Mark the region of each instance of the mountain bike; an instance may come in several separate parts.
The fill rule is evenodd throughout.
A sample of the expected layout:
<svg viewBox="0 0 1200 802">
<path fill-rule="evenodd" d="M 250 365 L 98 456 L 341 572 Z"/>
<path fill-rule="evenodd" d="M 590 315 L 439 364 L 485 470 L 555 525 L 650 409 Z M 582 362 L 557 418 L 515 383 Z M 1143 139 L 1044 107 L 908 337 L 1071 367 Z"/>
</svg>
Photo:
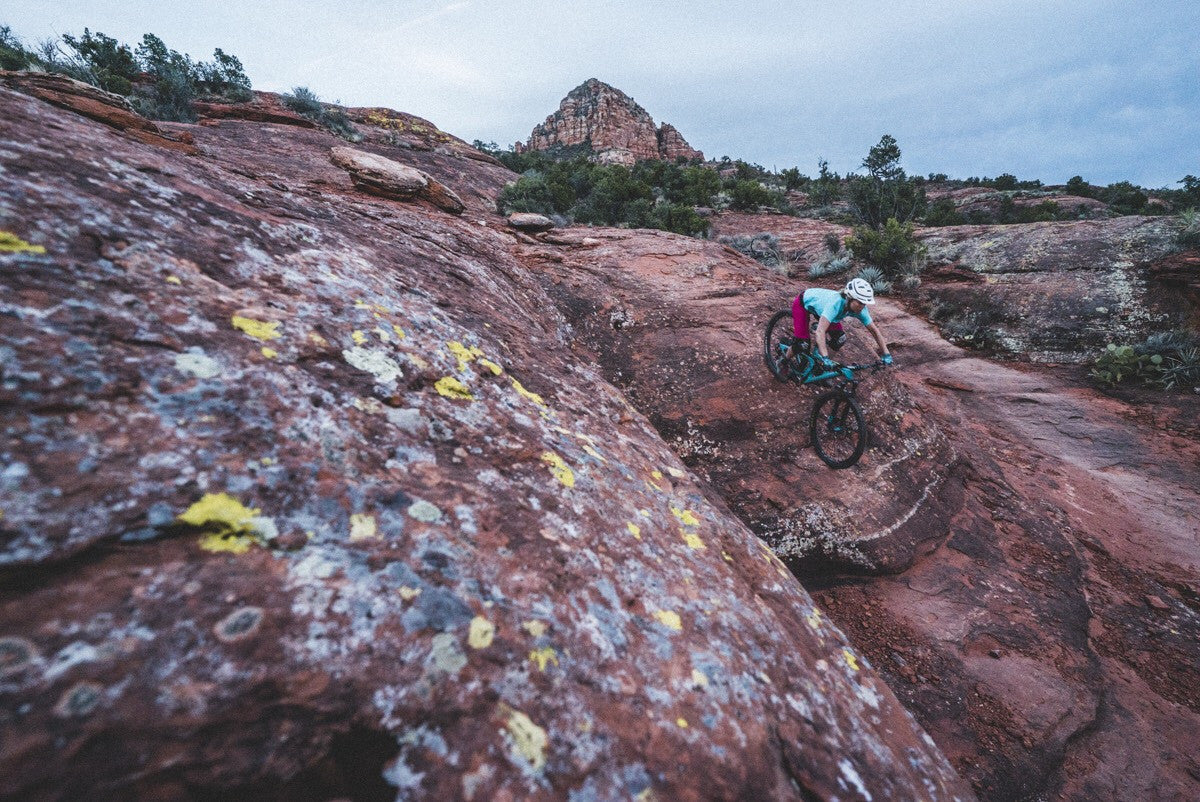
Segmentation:
<svg viewBox="0 0 1200 802">
<path fill-rule="evenodd" d="M 768 368 L 777 380 L 832 387 L 815 399 L 809 426 L 810 439 L 819 458 L 832 469 L 849 468 L 860 459 L 866 447 L 868 436 L 864 418 L 856 397 L 859 371 L 882 369 L 883 362 L 855 364 L 834 363 L 830 366 L 820 366 L 810 340 L 801 341 L 789 359 L 785 354 L 793 341 L 792 315 L 790 310 L 781 310 L 771 318 L 765 333 L 764 356 Z"/>
</svg>

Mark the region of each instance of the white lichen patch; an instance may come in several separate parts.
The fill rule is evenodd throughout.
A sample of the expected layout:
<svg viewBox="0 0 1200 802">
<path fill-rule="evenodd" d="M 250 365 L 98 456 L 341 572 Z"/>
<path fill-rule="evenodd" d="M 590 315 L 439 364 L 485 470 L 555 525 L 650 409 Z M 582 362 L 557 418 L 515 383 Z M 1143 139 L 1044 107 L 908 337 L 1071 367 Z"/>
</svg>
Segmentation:
<svg viewBox="0 0 1200 802">
<path fill-rule="evenodd" d="M 183 373 L 189 374 L 201 379 L 211 379 L 221 374 L 220 364 L 214 359 L 205 355 L 201 349 L 193 349 L 188 352 L 178 354 L 175 358 L 175 368 Z"/>
<path fill-rule="evenodd" d="M 398 363 L 382 350 L 364 348 L 360 346 L 342 350 L 342 356 L 349 364 L 358 369 L 372 374 L 382 383 L 392 382 L 403 376 L 403 372 Z"/>
</svg>

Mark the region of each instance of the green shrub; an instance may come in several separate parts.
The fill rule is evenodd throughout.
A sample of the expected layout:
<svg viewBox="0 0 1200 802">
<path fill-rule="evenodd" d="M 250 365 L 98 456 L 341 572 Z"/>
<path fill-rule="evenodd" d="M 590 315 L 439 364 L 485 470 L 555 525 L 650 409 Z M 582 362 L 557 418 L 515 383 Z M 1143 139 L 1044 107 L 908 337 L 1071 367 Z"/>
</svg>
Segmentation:
<svg viewBox="0 0 1200 802">
<path fill-rule="evenodd" d="M 757 180 L 751 179 L 740 179 L 735 181 L 727 188 L 730 198 L 730 207 L 736 210 L 749 211 L 756 211 L 759 207 L 775 205 L 775 198 L 771 192 Z"/>
<path fill-rule="evenodd" d="M 844 272 L 849 267 L 852 260 L 850 254 L 846 252 L 836 253 L 830 253 L 824 258 L 810 265 L 808 272 L 809 278 L 821 278 L 826 276 Z"/>
<path fill-rule="evenodd" d="M 1156 334 L 1133 346 L 1110 343 L 1095 361 L 1091 373 L 1092 378 L 1105 385 L 1112 386 L 1125 381 L 1133 381 L 1169 390 L 1178 387 L 1200 387 L 1200 337 L 1185 331 L 1168 331 Z"/>
<path fill-rule="evenodd" d="M 137 58 L 129 47 L 99 32 L 94 34 L 85 27 L 83 36 L 77 37 L 67 34 L 62 37 L 63 42 L 75 52 L 74 60 L 92 76 L 90 83 L 115 94 L 128 95 L 133 89 L 133 81 L 141 70 Z"/>
<path fill-rule="evenodd" d="M 0 67 L 7 69 L 36 69 L 63 74 L 130 98 L 135 110 L 149 118 L 193 122 L 192 101 L 200 96 L 229 100 L 247 100 L 251 95 L 251 84 L 237 58 L 216 48 L 213 61 L 195 63 L 186 55 L 170 49 L 155 35 L 146 33 L 136 50 L 102 33 L 85 28 L 82 36 L 63 35 L 61 42 L 68 50 L 63 52 L 56 40 L 48 40 L 40 44 L 36 53 L 25 49 L 7 27 L 0 27 Z"/>
<path fill-rule="evenodd" d="M 816 206 L 828 206 L 840 199 L 841 191 L 841 182 L 840 177 L 836 172 L 830 171 L 826 160 L 820 159 L 818 163 L 819 170 L 817 178 L 812 182 L 809 192 L 810 202 Z"/>
<path fill-rule="evenodd" d="M 362 136 L 355 128 L 347 115 L 339 107 L 328 108 L 315 93 L 306 87 L 294 87 L 292 92 L 283 94 L 281 100 L 285 106 L 338 136 L 352 142 L 361 141 Z"/>
<path fill-rule="evenodd" d="M 1200 211 L 1194 208 L 1182 211 L 1179 215 L 1179 219 L 1182 226 L 1176 237 L 1176 244 L 1182 249 L 1200 249 Z"/>
<path fill-rule="evenodd" d="M 855 227 L 851 236 L 846 239 L 845 244 L 853 255 L 888 272 L 895 271 L 915 256 L 924 252 L 924 248 L 915 240 L 913 223 L 901 223 L 894 218 L 889 218 L 881 229 L 876 230 L 866 226 Z"/>
<path fill-rule="evenodd" d="M 24 70 L 38 65 L 39 60 L 34 53 L 26 49 L 21 40 L 11 33 L 10 26 L 0 26 L 0 69 L 7 70 Z"/>
<path fill-rule="evenodd" d="M 1066 190 L 1068 194 L 1080 197 L 1092 197 L 1092 188 L 1081 176 L 1077 175 L 1070 178 L 1066 184 Z"/>
<path fill-rule="evenodd" d="M 875 293 L 883 295 L 889 294 L 893 290 L 893 285 L 891 281 L 887 279 L 883 271 L 877 267 L 873 266 L 868 266 L 863 268 L 858 272 L 856 277 L 866 280 L 872 287 Z"/>
<path fill-rule="evenodd" d="M 955 204 L 951 198 L 940 198 L 929 206 L 925 214 L 924 223 L 928 226 L 946 226 L 961 225 L 967 222 L 966 218 L 958 212 Z"/>
<path fill-rule="evenodd" d="M 908 178 L 900 165 L 901 152 L 895 138 L 885 134 L 877 145 L 873 146 L 861 165 L 868 171 L 866 176 L 852 176 L 848 186 L 848 197 L 852 213 L 860 222 L 873 229 L 880 229 L 889 218 L 906 223 L 923 213 L 926 201 L 924 189 L 917 181 Z"/>
</svg>

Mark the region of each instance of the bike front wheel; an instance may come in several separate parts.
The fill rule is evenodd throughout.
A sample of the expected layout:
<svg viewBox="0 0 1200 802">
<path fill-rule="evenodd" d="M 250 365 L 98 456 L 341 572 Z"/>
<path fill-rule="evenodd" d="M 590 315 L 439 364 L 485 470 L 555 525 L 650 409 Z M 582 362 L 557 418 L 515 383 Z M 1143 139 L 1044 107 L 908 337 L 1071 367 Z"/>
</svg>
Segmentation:
<svg viewBox="0 0 1200 802">
<path fill-rule="evenodd" d="M 810 437 L 817 455 L 832 469 L 842 469 L 850 467 L 857 462 L 865 450 L 867 435 L 863 415 L 855 399 L 842 390 L 835 390 L 820 395 L 815 402 L 810 423 Z"/>
</svg>

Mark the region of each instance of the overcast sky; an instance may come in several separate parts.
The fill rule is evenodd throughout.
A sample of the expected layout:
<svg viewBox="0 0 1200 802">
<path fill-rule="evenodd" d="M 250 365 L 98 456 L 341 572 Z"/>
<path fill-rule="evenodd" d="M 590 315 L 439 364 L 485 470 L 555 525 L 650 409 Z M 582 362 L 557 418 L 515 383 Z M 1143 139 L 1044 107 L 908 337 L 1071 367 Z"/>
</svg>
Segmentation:
<svg viewBox="0 0 1200 802">
<path fill-rule="evenodd" d="M 90 27 L 134 45 L 146 31 L 159 35 L 170 47 L 207 60 L 216 46 L 241 58 L 256 89 L 282 91 L 305 85 L 327 100 L 390 107 L 427 118 L 458 137 L 509 144 L 526 138 L 574 86 L 593 76 L 633 96 L 657 122 L 669 122 L 709 158 L 727 155 L 778 169 L 795 165 L 813 175 L 822 156 L 839 173 L 857 169 L 870 146 L 888 132 L 901 144 L 904 167 L 912 174 L 944 172 L 956 177 L 1010 173 L 1058 184 L 1077 174 L 1096 184 L 1127 180 L 1149 187 L 1174 186 L 1185 174 L 1200 175 L 1200 3 L 1195 0 L 836 0 L 825 2 L 709 1 L 588 2 L 580 0 L 341 0 L 211 1 L 5 0 L 0 21 L 28 43 Z"/>
</svg>

